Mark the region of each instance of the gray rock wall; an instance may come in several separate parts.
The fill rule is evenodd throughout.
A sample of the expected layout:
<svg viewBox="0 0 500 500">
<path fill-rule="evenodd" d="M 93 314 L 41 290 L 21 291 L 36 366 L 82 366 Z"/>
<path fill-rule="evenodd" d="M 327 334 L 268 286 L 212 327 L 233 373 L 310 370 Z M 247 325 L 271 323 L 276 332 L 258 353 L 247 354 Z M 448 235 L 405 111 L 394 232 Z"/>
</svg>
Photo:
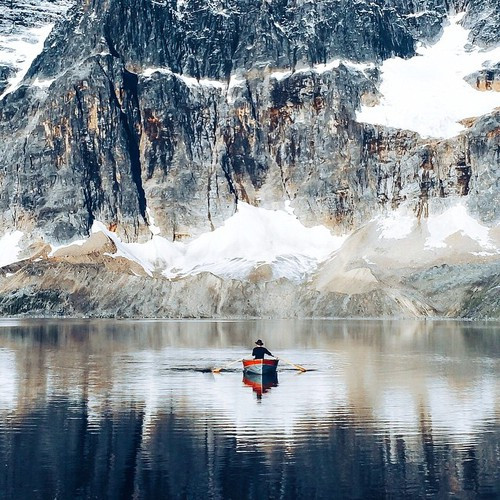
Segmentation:
<svg viewBox="0 0 500 500">
<path fill-rule="evenodd" d="M 436 39 L 449 6 L 447 2 L 319 2 L 254 1 L 161 3 L 144 0 L 110 1 L 100 0 L 76 5 L 68 22 L 59 25 L 31 69 L 23 86 L 0 102 L 1 211 L 7 225 L 36 230 L 48 240 L 62 242 L 86 235 L 95 218 L 117 228 L 129 240 L 148 235 L 146 209 L 149 205 L 163 231 L 175 240 L 212 229 L 234 212 L 238 199 L 266 207 L 290 199 L 304 223 L 352 228 L 385 205 L 396 206 L 411 193 L 417 206 L 429 196 L 447 196 L 455 193 L 477 195 L 478 213 L 489 220 L 497 217 L 496 209 L 481 210 L 483 193 L 495 182 L 480 170 L 491 172 L 496 161 L 498 114 L 481 121 L 469 133 L 450 141 L 422 141 L 415 133 L 357 124 L 353 116 L 362 99 L 376 97 L 377 69 L 362 71 L 346 63 L 322 75 L 302 68 L 336 58 L 375 62 L 394 55 L 413 56 L 416 41 Z M 496 40 L 490 19 L 476 13 L 476 3 L 466 18 L 474 37 L 490 44 Z M 303 69 L 279 81 L 271 72 L 276 68 Z M 182 79 L 186 76 L 219 81 L 216 87 Z M 29 84 L 36 80 L 55 79 L 47 90 Z M 143 76 L 145 68 L 160 67 L 171 72 Z M 464 190 L 461 171 L 471 178 Z M 482 2 L 484 14 L 490 4 Z"/>
<path fill-rule="evenodd" d="M 499 219 L 499 191 L 500 111 L 467 122 L 467 132 L 449 140 L 423 139 L 413 132 L 357 123 L 354 116 L 361 103 L 378 101 L 379 64 L 389 56 L 413 57 L 417 42 L 434 42 L 439 36 L 447 15 L 466 9 L 463 24 L 471 30 L 470 41 L 488 48 L 499 43 L 499 9 L 496 1 L 388 0 L 379 2 L 344 0 L 234 0 L 153 2 L 149 0 L 91 0 L 77 3 L 49 36 L 42 54 L 34 62 L 20 88 L 0 100 L 0 224 L 6 230 L 17 228 L 49 243 L 63 243 L 88 235 L 94 220 L 102 221 L 128 241 L 150 238 L 148 208 L 165 235 L 179 241 L 216 228 L 234 212 L 239 201 L 265 207 L 281 207 L 289 200 L 303 224 L 324 224 L 336 232 L 356 228 L 379 211 L 410 201 L 419 217 L 427 215 L 429 199 L 463 195 L 478 218 L 490 223 Z M 395 312 L 394 299 L 376 299 L 379 311 Z M 311 67 L 338 59 L 339 65 L 321 73 Z M 470 77 L 472 86 L 496 79 L 479 73 Z M 321 314 L 322 307 L 309 305 L 300 311 Z M 355 306 L 370 316 L 369 299 Z M 355 311 L 324 307 L 325 314 Z M 227 285 L 226 297 L 235 293 L 237 285 Z M 254 314 L 240 308 L 234 315 Z M 179 285 L 161 284 L 176 290 Z"/>
</svg>

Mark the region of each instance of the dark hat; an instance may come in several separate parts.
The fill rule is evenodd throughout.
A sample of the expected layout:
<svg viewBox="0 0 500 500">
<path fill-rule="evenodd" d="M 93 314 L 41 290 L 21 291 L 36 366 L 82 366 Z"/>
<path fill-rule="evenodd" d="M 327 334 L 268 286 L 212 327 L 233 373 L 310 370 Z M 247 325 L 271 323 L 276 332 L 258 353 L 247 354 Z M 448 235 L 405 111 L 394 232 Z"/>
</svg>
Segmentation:
<svg viewBox="0 0 500 500">
<path fill-rule="evenodd" d="M 259 339 L 254 343 L 260 346 L 262 346 L 264 344 L 262 340 Z"/>
</svg>

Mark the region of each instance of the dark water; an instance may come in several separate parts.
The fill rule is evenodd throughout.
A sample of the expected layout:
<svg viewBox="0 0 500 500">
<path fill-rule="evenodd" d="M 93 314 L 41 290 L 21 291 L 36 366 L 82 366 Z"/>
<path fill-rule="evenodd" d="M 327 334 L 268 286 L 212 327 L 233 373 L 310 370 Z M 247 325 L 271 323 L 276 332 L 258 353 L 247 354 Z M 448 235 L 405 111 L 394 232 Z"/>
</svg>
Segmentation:
<svg viewBox="0 0 500 500">
<path fill-rule="evenodd" d="M 450 322 L 316 321 L 174 322 L 86 321 L 5 321 L 0 321 L 0 499 L 155 498 L 283 498 L 500 498 L 500 325 Z M 277 378 L 262 389 L 258 382 L 244 380 L 239 364 L 216 376 L 208 370 L 244 356 L 261 337 L 272 352 L 310 369 L 302 374 L 283 362 Z"/>
</svg>

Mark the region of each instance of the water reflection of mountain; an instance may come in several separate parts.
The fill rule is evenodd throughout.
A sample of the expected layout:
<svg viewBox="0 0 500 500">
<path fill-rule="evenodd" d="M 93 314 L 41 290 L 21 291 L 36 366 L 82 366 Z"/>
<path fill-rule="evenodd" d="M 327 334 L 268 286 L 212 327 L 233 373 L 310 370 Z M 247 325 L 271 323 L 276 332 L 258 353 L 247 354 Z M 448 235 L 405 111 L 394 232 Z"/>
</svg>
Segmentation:
<svg viewBox="0 0 500 500">
<path fill-rule="evenodd" d="M 27 342 L 31 345 L 38 343 L 60 347 L 84 343 L 91 349 L 154 349 L 169 346 L 180 348 L 205 348 L 214 349 L 234 346 L 239 348 L 252 349 L 255 338 L 264 338 L 269 346 L 276 350 L 295 348 L 320 349 L 337 346 L 339 342 L 360 343 L 381 349 L 393 348 L 397 351 L 410 346 L 418 350 L 432 350 L 436 353 L 476 356 L 496 356 L 500 350 L 499 323 L 489 322 L 429 321 L 405 320 L 379 320 L 375 321 L 357 320 L 347 321 L 315 320 L 205 321 L 173 321 L 53 320 L 0 320 L 0 328 L 3 342 L 11 340 L 17 345 Z M 390 331 L 390 336 L 378 334 Z M 486 331 L 489 335 L 477 335 Z"/>
<path fill-rule="evenodd" d="M 0 492 L 25 491 L 43 485 L 48 497 L 91 497 L 95 491 L 108 491 L 110 498 L 125 496 L 135 489 L 150 499 L 167 490 L 166 497 L 197 497 L 202 490 L 217 496 L 242 497 L 269 494 L 256 478 L 263 473 L 269 479 L 272 496 L 316 496 L 369 497 L 378 494 L 417 497 L 445 492 L 491 494 L 499 489 L 498 461 L 499 429 L 499 333 L 493 324 L 482 326 L 456 323 L 380 322 L 297 322 L 242 323 L 170 322 L 51 322 L 0 324 L 0 456 L 4 467 L 0 473 Z M 288 369 L 280 372 L 280 385 L 255 405 L 255 393 L 242 383 L 242 372 L 236 371 L 214 376 L 199 369 L 223 364 L 246 353 L 256 337 L 263 337 L 271 349 L 314 370 L 300 376 Z"/>
<path fill-rule="evenodd" d="M 311 433 L 309 440 L 291 452 L 286 445 L 278 443 L 273 448 L 262 450 L 255 441 L 244 450 L 238 447 L 232 435 L 210 418 L 203 419 L 163 412 L 156 415 L 154 429 L 149 435 L 145 430 L 146 421 L 144 407 L 104 413 L 98 426 L 90 425 L 86 401 L 52 400 L 42 407 L 35 407 L 8 432 L 4 418 L 0 430 L 0 454 L 3 466 L 0 475 L 0 489 L 3 498 L 257 498 L 407 498 L 442 497 L 451 492 L 458 496 L 493 496 L 498 490 L 497 448 L 499 439 L 498 433 L 486 436 L 469 448 L 458 451 L 452 447 L 435 445 L 429 428 L 420 436 L 425 452 L 418 460 L 408 451 L 404 436 L 398 436 L 391 452 L 390 436 L 379 437 L 342 421 L 329 423 L 328 440 L 318 439 Z"/>
</svg>

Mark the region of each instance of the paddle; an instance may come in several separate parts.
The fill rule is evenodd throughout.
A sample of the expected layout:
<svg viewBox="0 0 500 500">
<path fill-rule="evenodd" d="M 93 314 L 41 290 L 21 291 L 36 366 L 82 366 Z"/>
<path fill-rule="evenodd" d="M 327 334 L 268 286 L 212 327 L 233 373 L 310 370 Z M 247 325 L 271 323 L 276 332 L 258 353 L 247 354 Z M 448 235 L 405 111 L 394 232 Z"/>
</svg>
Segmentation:
<svg viewBox="0 0 500 500">
<path fill-rule="evenodd" d="M 238 359 L 225 365 L 221 367 L 212 369 L 213 374 L 214 373 L 218 373 L 222 370 L 234 364 L 242 361 L 242 359 Z"/>
<path fill-rule="evenodd" d="M 302 372 L 306 372 L 307 370 L 303 367 L 299 365 L 293 363 L 281 357 L 280 358 L 276 358 L 283 361 L 288 364 L 289 364 Z"/>
</svg>

